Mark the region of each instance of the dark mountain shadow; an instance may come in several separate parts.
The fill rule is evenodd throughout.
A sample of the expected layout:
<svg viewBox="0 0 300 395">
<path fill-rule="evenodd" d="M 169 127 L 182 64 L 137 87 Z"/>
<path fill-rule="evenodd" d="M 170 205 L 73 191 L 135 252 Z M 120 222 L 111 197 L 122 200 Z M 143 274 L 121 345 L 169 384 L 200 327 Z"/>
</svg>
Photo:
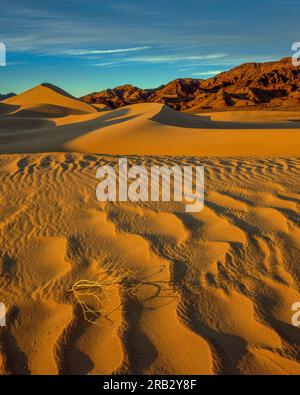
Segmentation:
<svg viewBox="0 0 300 395">
<path fill-rule="evenodd" d="M 160 112 L 150 119 L 157 123 L 170 126 L 191 129 L 234 129 L 243 130 L 260 129 L 264 130 L 283 129 L 288 129 L 299 128 L 299 124 L 296 122 L 279 122 L 275 123 L 271 122 L 243 122 L 221 121 L 213 121 L 210 116 L 198 115 L 194 115 L 182 112 L 176 111 L 167 106 L 163 106 Z"/>
</svg>

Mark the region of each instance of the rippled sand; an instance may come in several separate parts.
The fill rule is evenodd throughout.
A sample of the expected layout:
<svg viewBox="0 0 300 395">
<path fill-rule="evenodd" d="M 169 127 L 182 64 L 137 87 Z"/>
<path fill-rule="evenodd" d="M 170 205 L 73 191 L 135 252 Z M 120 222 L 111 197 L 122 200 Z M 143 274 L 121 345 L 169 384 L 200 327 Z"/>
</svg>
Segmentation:
<svg viewBox="0 0 300 395">
<path fill-rule="evenodd" d="M 1 372 L 5 374 L 101 374 L 105 373 L 244 374 L 300 374 L 299 354 L 300 350 L 299 329 L 291 325 L 291 305 L 300 300 L 299 284 L 300 232 L 299 202 L 300 158 L 278 158 L 163 156 L 130 156 L 129 164 L 158 165 L 188 165 L 203 164 L 205 168 L 205 208 L 199 213 L 186 213 L 182 203 L 162 202 L 133 203 L 127 202 L 105 203 L 96 201 L 95 191 L 98 181 L 95 176 L 97 167 L 107 163 L 116 165 L 119 157 L 95 154 L 45 153 L 0 155 L 1 190 L 0 201 L 0 299 L 8 306 L 7 327 L 0 328 L 0 350 Z M 95 324 L 86 321 L 76 298 L 68 290 L 79 279 L 91 280 L 112 263 L 115 272 L 129 271 L 132 280 L 139 284 L 136 292 L 128 292 L 126 283 L 115 283 L 102 307 L 105 314 L 95 318 Z M 108 278 L 116 273 L 108 272 Z"/>
</svg>

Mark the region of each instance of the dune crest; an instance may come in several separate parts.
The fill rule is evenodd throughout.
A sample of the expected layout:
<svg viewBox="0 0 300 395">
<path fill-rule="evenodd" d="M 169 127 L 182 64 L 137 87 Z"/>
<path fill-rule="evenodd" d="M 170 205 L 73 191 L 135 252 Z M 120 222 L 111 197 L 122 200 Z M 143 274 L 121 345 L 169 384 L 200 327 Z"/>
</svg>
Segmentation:
<svg viewBox="0 0 300 395">
<path fill-rule="evenodd" d="M 86 103 L 80 101 L 66 92 L 59 88 L 51 84 L 44 83 L 37 86 L 22 93 L 9 98 L 3 101 L 3 103 L 20 106 L 21 108 L 33 106 L 44 105 L 53 105 L 62 107 L 68 109 L 69 113 L 78 114 L 90 113 L 96 111 L 93 107 Z M 35 116 L 35 111 L 36 110 L 32 109 L 32 116 Z M 45 115 L 47 116 L 47 112 Z"/>
<path fill-rule="evenodd" d="M 48 104 L 38 102 L 47 99 L 42 97 L 48 94 L 49 87 L 39 87 L 11 99 L 3 105 L 15 106 L 20 103 L 18 110 L 9 115 L 0 117 L 0 153 L 12 153 L 62 151 L 92 153 L 104 153 L 124 155 L 202 155 L 217 156 L 286 155 L 297 155 L 300 142 L 300 126 L 296 113 L 278 112 L 271 117 L 263 111 L 257 112 L 253 118 L 244 112 L 235 118 L 212 114 L 193 115 L 177 112 L 167 106 L 157 103 L 141 103 L 114 110 L 96 110 L 88 105 L 65 96 L 52 90 Z"/>
</svg>

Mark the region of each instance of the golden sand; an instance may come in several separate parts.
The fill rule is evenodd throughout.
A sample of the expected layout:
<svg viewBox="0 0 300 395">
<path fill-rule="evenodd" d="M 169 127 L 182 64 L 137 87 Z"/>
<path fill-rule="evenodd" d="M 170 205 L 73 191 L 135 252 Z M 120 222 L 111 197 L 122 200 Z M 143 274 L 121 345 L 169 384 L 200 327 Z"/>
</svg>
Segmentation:
<svg viewBox="0 0 300 395">
<path fill-rule="evenodd" d="M 0 371 L 4 374 L 102 374 L 106 373 L 203 374 L 299 374 L 299 328 L 291 326 L 292 304 L 300 300 L 299 279 L 300 238 L 299 203 L 300 162 L 299 155 L 300 129 L 296 114 L 285 113 L 240 115 L 221 113 L 199 116 L 177 113 L 159 104 L 137 104 L 117 110 L 96 109 L 43 85 L 0 104 L 0 170 L 1 180 L 0 213 L 0 299 L 7 307 L 7 328 L 1 328 L 0 351 Z M 117 155 L 128 154 L 130 164 L 179 166 L 200 164 L 205 166 L 205 207 L 200 213 L 186 213 L 180 202 L 106 203 L 96 201 L 96 171 L 99 165 L 117 163 Z M 93 281 L 104 270 L 108 280 L 123 273 L 124 281 L 117 281 L 111 286 L 98 315 L 92 323 L 86 320 L 74 293 L 68 291 L 80 280 Z"/>
</svg>

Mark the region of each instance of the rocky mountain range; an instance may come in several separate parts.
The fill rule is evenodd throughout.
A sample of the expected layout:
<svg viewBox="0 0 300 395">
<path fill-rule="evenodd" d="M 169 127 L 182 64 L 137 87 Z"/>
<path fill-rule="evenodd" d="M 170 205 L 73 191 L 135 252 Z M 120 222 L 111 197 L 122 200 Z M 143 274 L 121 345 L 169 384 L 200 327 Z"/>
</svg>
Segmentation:
<svg viewBox="0 0 300 395">
<path fill-rule="evenodd" d="M 172 81 L 167 84 L 154 89 L 142 89 L 128 84 L 111 89 L 92 93 L 82 97 L 81 100 L 91 104 L 102 104 L 112 108 L 116 108 L 135 103 L 146 102 L 153 102 L 164 103 L 174 109 L 193 113 L 213 110 L 255 108 L 295 108 L 300 107 L 300 67 L 294 67 L 290 58 L 284 58 L 278 61 L 262 63 L 246 63 L 208 79 L 179 78 Z"/>
</svg>

